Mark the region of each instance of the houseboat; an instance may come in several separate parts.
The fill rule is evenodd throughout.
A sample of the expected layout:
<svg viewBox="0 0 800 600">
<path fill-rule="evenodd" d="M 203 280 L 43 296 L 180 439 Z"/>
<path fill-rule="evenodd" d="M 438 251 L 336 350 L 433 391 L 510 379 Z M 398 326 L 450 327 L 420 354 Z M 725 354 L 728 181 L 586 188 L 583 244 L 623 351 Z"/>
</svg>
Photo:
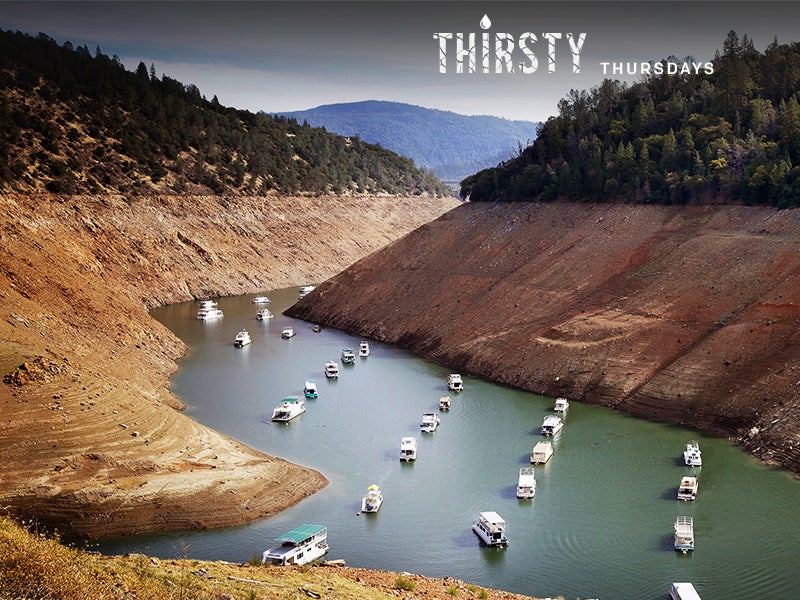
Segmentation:
<svg viewBox="0 0 800 600">
<path fill-rule="evenodd" d="M 561 397 L 556 399 L 554 407 L 554 411 L 557 412 L 566 413 L 569 408 L 569 401 L 565 398 Z"/>
<path fill-rule="evenodd" d="M 266 296 L 260 295 L 262 296 L 257 296 L 250 301 L 254 304 L 267 304 L 271 303 L 271 300 Z"/>
<path fill-rule="evenodd" d="M 439 399 L 439 410 L 442 411 L 449 411 L 451 407 L 451 398 L 448 396 L 444 396 Z"/>
<path fill-rule="evenodd" d="M 538 441 L 533 448 L 530 457 L 530 462 L 534 464 L 544 464 L 553 456 L 553 446 L 551 441 Z"/>
<path fill-rule="evenodd" d="M 563 422 L 560 417 L 552 415 L 545 417 L 542 424 L 541 429 L 541 434 L 547 436 L 553 436 L 559 432 L 563 427 Z"/>
<path fill-rule="evenodd" d="M 304 524 L 275 539 L 280 545 L 265 551 L 262 557 L 262 563 L 281 566 L 292 565 L 303 565 L 323 556 L 328 551 L 327 538 L 327 527 L 311 524 Z"/>
<path fill-rule="evenodd" d="M 439 425 L 440 421 L 439 416 L 435 413 L 431 412 L 423 413 L 422 418 L 420 425 L 421 432 L 427 433 L 431 433 L 435 431 Z"/>
<path fill-rule="evenodd" d="M 685 463 L 687 466 L 698 467 L 702 466 L 701 452 L 697 441 L 691 441 L 686 444 L 685 449 L 683 454 Z"/>
<path fill-rule="evenodd" d="M 472 528 L 475 533 L 482 539 L 484 543 L 490 546 L 505 546 L 508 542 L 506 535 L 505 522 L 495 511 L 487 511 L 479 513 L 479 519 L 474 523 Z"/>
<path fill-rule="evenodd" d="M 381 507 L 383 500 L 383 496 L 380 487 L 376 484 L 372 484 L 367 488 L 367 492 L 362 501 L 361 512 L 377 512 Z"/>
<path fill-rule="evenodd" d="M 234 347 L 241 348 L 250 344 L 252 341 L 250 334 L 245 330 L 243 330 L 238 332 L 235 336 L 234 341 Z"/>
<path fill-rule="evenodd" d="M 370 353 L 369 343 L 366 341 L 361 341 L 359 347 L 359 357 L 364 358 L 368 357 Z"/>
<path fill-rule="evenodd" d="M 199 320 L 203 320 L 207 321 L 221 318 L 225 315 L 222 310 L 217 308 L 211 308 L 205 309 L 201 308 L 198 312 L 196 318 Z"/>
<path fill-rule="evenodd" d="M 305 412 L 305 403 L 303 399 L 295 396 L 284 398 L 279 406 L 274 409 L 271 421 L 283 422 L 287 422 Z"/>
<path fill-rule="evenodd" d="M 530 499 L 534 498 L 536 490 L 536 482 L 533 467 L 521 467 L 519 471 L 518 484 L 517 482 L 516 495 L 518 499 Z"/>
<path fill-rule="evenodd" d="M 299 298 L 303 298 L 315 289 L 315 286 L 309 285 L 304 286 L 300 287 L 299 292 Z"/>
<path fill-rule="evenodd" d="M 695 589 L 692 583 L 686 582 L 681 582 L 679 583 L 673 583 L 669 592 L 671 600 L 701 600 L 701 598 Z"/>
<path fill-rule="evenodd" d="M 304 393 L 305 397 L 310 399 L 314 399 L 318 398 L 318 389 L 316 383 L 313 381 L 309 380 L 305 382 L 304 389 Z"/>
<path fill-rule="evenodd" d="M 698 491 L 698 476 L 685 476 L 681 478 L 677 494 L 677 499 L 684 501 L 692 501 L 696 499 Z"/>
<path fill-rule="evenodd" d="M 329 361 L 325 363 L 325 376 L 328 378 L 338 378 L 340 373 L 339 372 L 339 366 L 337 362 L 333 361 Z"/>
<path fill-rule="evenodd" d="M 452 391 L 459 392 L 463 390 L 463 383 L 462 378 L 460 374 L 448 374 L 448 389 Z"/>
<path fill-rule="evenodd" d="M 678 516 L 675 522 L 674 529 L 674 549 L 685 553 L 694 549 L 694 544 L 693 521 L 692 517 L 686 516 Z"/>
<path fill-rule="evenodd" d="M 415 437 L 401 437 L 400 454 L 400 461 L 414 461 L 417 457 L 417 442 Z"/>
<path fill-rule="evenodd" d="M 266 320 L 270 319 L 274 316 L 269 309 L 265 308 L 261 310 L 259 310 L 256 314 L 257 321 L 258 320 Z"/>
<path fill-rule="evenodd" d="M 198 309 L 201 310 L 208 310 L 212 308 L 217 307 L 217 302 L 216 302 L 212 300 L 201 300 L 198 305 Z"/>
<path fill-rule="evenodd" d="M 344 365 L 351 365 L 355 364 L 356 355 L 352 348 L 347 347 L 342 349 L 341 356 L 341 360 Z"/>
<path fill-rule="evenodd" d="M 290 328 L 284 328 L 281 333 L 281 337 L 284 339 L 288 339 L 296 335 L 296 334 L 293 328 L 289 327 Z"/>
</svg>

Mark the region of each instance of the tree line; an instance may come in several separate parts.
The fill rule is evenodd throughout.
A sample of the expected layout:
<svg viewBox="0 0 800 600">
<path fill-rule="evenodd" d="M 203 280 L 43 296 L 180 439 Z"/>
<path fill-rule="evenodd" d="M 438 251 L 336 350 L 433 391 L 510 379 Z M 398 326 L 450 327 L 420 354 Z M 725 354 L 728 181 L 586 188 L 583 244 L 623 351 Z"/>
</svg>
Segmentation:
<svg viewBox="0 0 800 600">
<path fill-rule="evenodd" d="M 540 126 L 536 140 L 514 158 L 465 178 L 461 183 L 461 195 L 473 201 L 551 201 L 555 199 L 594 202 L 616 201 L 670 204 L 733 202 L 789 207 L 800 206 L 800 43 L 779 44 L 776 38 L 763 53 L 755 49 L 752 40 L 731 30 L 713 61 L 713 74 L 682 74 L 652 74 L 631 85 L 608 79 L 589 91 L 572 90 L 558 105 L 558 113 Z"/>
<path fill-rule="evenodd" d="M 429 172 L 415 167 L 411 160 L 355 137 L 343 137 L 289 118 L 225 107 L 214 97 L 208 101 L 194 84 L 184 84 L 140 63 L 134 72 L 126 70 L 118 57 L 67 42 L 61 45 L 45 34 L 31 35 L 0 30 L 0 189 L 62 193 L 232 193 L 261 195 L 273 191 L 281 193 L 334 193 L 449 194 L 445 186 Z"/>
</svg>

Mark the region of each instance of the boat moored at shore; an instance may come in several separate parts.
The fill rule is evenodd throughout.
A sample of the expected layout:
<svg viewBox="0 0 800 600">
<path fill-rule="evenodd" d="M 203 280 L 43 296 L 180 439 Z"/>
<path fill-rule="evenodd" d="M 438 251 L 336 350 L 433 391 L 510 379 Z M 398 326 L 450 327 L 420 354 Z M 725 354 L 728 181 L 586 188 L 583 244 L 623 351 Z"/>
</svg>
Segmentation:
<svg viewBox="0 0 800 600">
<path fill-rule="evenodd" d="M 568 398 L 560 397 L 555 400 L 554 411 L 557 412 L 566 413 L 569 408 L 569 403 L 567 399 Z"/>
<path fill-rule="evenodd" d="M 508 540 L 506 534 L 506 524 L 504 519 L 497 513 L 493 511 L 480 512 L 478 520 L 473 525 L 472 529 L 481 539 L 487 546 L 504 546 L 508 544 Z"/>
<path fill-rule="evenodd" d="M 352 348 L 347 347 L 342 349 L 341 356 L 341 360 L 344 365 L 351 365 L 355 364 L 356 355 Z"/>
<path fill-rule="evenodd" d="M 271 303 L 271 301 L 267 296 L 262 295 L 258 296 L 257 296 L 251 300 L 251 303 L 256 304 L 267 304 Z"/>
<path fill-rule="evenodd" d="M 370 349 L 369 344 L 367 341 L 361 341 L 359 345 L 359 357 L 364 358 L 368 357 L 370 353 Z"/>
<path fill-rule="evenodd" d="M 295 565 L 303 565 L 319 558 L 328 552 L 327 535 L 327 527 L 311 524 L 304 524 L 275 539 L 281 545 L 269 549 L 262 554 L 262 564 L 269 564 L 278 566 Z"/>
</svg>

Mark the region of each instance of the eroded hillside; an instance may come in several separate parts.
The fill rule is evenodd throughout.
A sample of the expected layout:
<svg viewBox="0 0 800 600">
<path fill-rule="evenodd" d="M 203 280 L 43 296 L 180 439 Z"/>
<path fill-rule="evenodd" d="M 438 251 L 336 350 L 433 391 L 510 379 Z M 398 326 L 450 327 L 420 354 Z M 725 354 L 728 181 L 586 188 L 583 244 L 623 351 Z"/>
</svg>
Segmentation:
<svg viewBox="0 0 800 600">
<path fill-rule="evenodd" d="M 181 402 L 169 392 L 167 379 L 185 349 L 183 343 L 147 314 L 152 306 L 204 297 L 249 293 L 322 280 L 457 204 L 454 199 L 347 197 L 311 197 L 102 196 L 1 195 L 0 200 L 0 371 L 5 376 L 0 392 L 0 506 L 13 515 L 34 518 L 69 535 L 100 536 L 138 531 L 223 526 L 273 514 L 326 485 L 325 477 L 314 470 L 267 456 L 196 423 L 177 411 Z"/>
<path fill-rule="evenodd" d="M 345 270 L 293 307 L 288 314 L 401 345 L 451 367 L 534 392 L 608 406 L 649 419 L 676 423 L 732 437 L 764 460 L 800 472 L 800 212 L 744 207 L 669 207 L 530 203 L 530 204 L 466 204 Z"/>
</svg>

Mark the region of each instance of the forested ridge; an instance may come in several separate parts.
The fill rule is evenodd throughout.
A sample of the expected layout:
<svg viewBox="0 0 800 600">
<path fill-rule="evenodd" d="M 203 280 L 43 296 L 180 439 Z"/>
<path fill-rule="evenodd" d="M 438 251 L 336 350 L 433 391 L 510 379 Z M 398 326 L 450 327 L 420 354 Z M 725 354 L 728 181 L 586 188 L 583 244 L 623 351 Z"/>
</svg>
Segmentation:
<svg viewBox="0 0 800 600">
<path fill-rule="evenodd" d="M 215 97 L 208 101 L 194 84 L 184 84 L 140 63 L 135 73 L 125 69 L 118 57 L 67 42 L 61 45 L 43 33 L 36 36 L 0 30 L 0 191 L 47 191 L 55 193 L 189 193 L 200 194 L 333 193 L 448 194 L 443 184 L 431 174 L 415 167 L 411 160 L 355 137 L 347 138 L 286 118 L 221 106 Z"/>
<path fill-rule="evenodd" d="M 550 201 L 557 198 L 590 202 L 616 201 L 671 204 L 726 202 L 792 207 L 800 206 L 800 43 L 779 44 L 776 38 L 762 54 L 751 40 L 731 30 L 713 61 L 713 73 L 649 75 L 631 86 L 609 79 L 589 91 L 572 91 L 559 103 L 558 114 L 541 125 L 536 140 L 517 157 L 463 179 L 461 194 L 473 201 Z"/>
</svg>

